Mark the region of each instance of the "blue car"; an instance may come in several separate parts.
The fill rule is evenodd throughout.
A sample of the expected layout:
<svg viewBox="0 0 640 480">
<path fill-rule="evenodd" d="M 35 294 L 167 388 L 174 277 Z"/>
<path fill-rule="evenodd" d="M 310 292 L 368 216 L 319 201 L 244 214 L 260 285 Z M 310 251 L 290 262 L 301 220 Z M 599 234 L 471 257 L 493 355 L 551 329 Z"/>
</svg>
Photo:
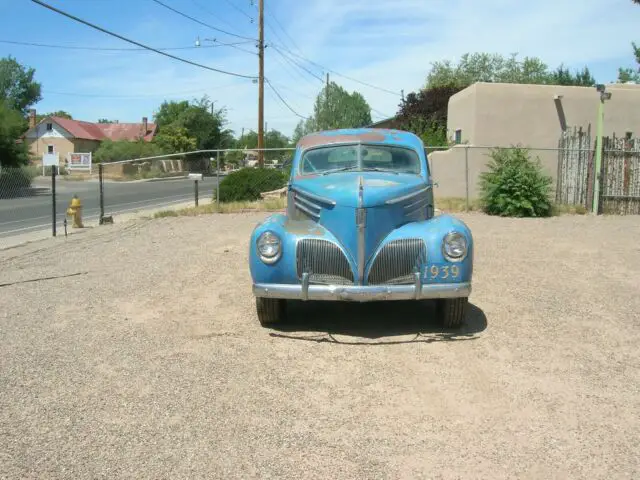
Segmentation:
<svg viewBox="0 0 640 480">
<path fill-rule="evenodd" d="M 448 215 L 435 216 L 432 180 L 423 144 L 420 138 L 408 131 L 362 128 L 324 131 L 303 136 L 297 144 L 288 185 L 286 214 L 273 214 L 254 229 L 250 241 L 250 268 L 259 321 L 264 327 L 285 320 L 286 300 L 354 301 L 359 302 L 398 300 L 436 300 L 439 316 L 446 327 L 459 327 L 464 321 L 470 295 L 473 266 L 473 239 L 469 228 L 460 220 Z"/>
</svg>

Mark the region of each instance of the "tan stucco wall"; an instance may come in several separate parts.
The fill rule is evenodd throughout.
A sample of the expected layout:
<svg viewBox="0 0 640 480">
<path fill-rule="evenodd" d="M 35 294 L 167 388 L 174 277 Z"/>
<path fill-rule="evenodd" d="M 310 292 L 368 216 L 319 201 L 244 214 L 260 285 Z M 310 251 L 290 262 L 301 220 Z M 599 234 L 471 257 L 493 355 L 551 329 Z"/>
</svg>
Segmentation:
<svg viewBox="0 0 640 480">
<path fill-rule="evenodd" d="M 462 141 L 468 142 L 469 186 L 470 198 L 477 198 L 479 173 L 486 170 L 489 149 L 480 147 L 506 147 L 518 144 L 529 147 L 533 156 L 538 156 L 549 175 L 556 180 L 558 152 L 535 149 L 556 149 L 562 130 L 557 105 L 561 106 L 568 128 L 581 126 L 586 130 L 591 123 L 592 143 L 595 138 L 599 95 L 594 87 L 574 87 L 539 85 L 477 83 L 451 97 L 448 110 L 448 134 L 452 136 L 456 128 L 462 128 Z M 616 134 L 622 136 L 629 130 L 636 136 L 640 136 L 640 85 L 622 85 L 606 85 L 612 96 L 605 104 L 604 135 Z M 435 192 L 441 196 L 465 196 L 466 189 L 463 147 L 430 154 L 434 179 L 440 186 Z M 559 101 L 554 101 L 554 95 L 563 95 Z"/>
<path fill-rule="evenodd" d="M 27 138 L 26 140 L 30 151 L 35 158 L 36 156 L 36 163 L 41 165 L 42 159 L 42 155 L 47 152 L 48 145 L 54 145 L 54 150 L 59 156 L 60 162 L 63 162 L 68 152 L 74 152 L 74 145 L 72 141 L 66 138 L 52 137 L 44 137 L 46 138 L 31 139 Z"/>
</svg>

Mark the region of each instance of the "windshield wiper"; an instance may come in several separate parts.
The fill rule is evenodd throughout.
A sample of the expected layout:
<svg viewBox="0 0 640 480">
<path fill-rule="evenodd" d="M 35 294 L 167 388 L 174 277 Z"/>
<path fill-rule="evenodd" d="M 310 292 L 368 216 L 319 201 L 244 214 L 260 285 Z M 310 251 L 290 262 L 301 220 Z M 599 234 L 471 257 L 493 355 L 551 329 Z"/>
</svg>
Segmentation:
<svg viewBox="0 0 640 480">
<path fill-rule="evenodd" d="M 366 167 L 361 169 L 363 171 L 374 171 L 379 172 L 392 173 L 397 175 L 400 174 L 396 171 L 388 169 L 385 169 L 377 167 Z"/>
<path fill-rule="evenodd" d="M 379 172 L 392 173 L 397 175 L 400 173 L 393 170 L 380 168 L 376 167 L 365 167 L 360 169 L 356 166 L 349 166 L 340 168 L 329 170 L 322 173 L 323 176 L 328 174 L 340 172 L 353 170 L 364 171 L 374 171 Z"/>
<path fill-rule="evenodd" d="M 353 170 L 358 168 L 358 167 L 354 165 L 355 166 L 350 166 L 334 169 L 323 172 L 322 175 L 327 175 L 327 174 L 339 172 Z"/>
</svg>

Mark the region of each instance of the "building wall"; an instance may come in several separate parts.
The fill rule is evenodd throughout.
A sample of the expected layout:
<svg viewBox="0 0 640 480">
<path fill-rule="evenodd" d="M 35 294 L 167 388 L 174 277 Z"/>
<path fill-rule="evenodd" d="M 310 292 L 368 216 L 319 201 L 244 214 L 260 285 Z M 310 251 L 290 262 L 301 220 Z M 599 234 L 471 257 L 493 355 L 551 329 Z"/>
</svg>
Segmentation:
<svg viewBox="0 0 640 480">
<path fill-rule="evenodd" d="M 581 127 L 585 130 L 591 126 L 592 142 L 595 138 L 599 95 L 594 87 L 575 87 L 543 85 L 477 83 L 451 97 L 448 109 L 448 127 L 450 136 L 456 128 L 462 128 L 462 140 L 468 144 L 467 158 L 470 198 L 476 198 L 478 194 L 478 182 L 480 173 L 485 171 L 490 147 L 507 147 L 518 144 L 531 148 L 532 155 L 538 157 L 546 171 L 555 181 L 557 176 L 558 141 L 564 128 Z M 640 136 L 640 85 L 625 85 L 613 84 L 606 87 L 613 95 L 605 104 L 604 135 L 624 136 L 626 132 L 632 132 L 633 136 Z M 434 180 L 441 185 L 435 192 L 443 196 L 466 196 L 466 185 L 465 148 L 457 148 L 442 152 L 432 153 L 430 157 L 434 172 Z M 561 95 L 561 99 L 554 99 L 554 95 Z"/>
<path fill-rule="evenodd" d="M 54 147 L 54 152 L 59 154 L 60 162 L 64 159 L 68 152 L 73 152 L 74 147 L 72 136 L 63 129 L 54 123 L 52 125 L 52 129 L 48 132 L 46 122 L 42 122 L 32 131 L 27 134 L 25 140 L 29 148 L 30 153 L 36 158 L 36 163 L 41 163 L 43 154 L 47 153 L 49 144 Z"/>
</svg>

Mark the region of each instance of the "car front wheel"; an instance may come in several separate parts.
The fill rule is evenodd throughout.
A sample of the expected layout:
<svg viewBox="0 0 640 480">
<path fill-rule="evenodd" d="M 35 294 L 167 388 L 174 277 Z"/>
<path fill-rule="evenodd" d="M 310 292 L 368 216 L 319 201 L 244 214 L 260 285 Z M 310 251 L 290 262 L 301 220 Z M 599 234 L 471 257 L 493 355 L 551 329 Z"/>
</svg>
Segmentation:
<svg viewBox="0 0 640 480">
<path fill-rule="evenodd" d="M 267 298 L 261 297 L 256 297 L 256 306 L 258 318 L 262 326 L 269 326 L 282 321 L 286 320 L 286 300 L 282 299 Z"/>
<path fill-rule="evenodd" d="M 468 297 L 460 297 L 462 298 L 444 299 L 438 300 L 438 309 L 440 318 L 444 327 L 449 328 L 459 328 L 464 322 L 468 308 Z"/>
</svg>

